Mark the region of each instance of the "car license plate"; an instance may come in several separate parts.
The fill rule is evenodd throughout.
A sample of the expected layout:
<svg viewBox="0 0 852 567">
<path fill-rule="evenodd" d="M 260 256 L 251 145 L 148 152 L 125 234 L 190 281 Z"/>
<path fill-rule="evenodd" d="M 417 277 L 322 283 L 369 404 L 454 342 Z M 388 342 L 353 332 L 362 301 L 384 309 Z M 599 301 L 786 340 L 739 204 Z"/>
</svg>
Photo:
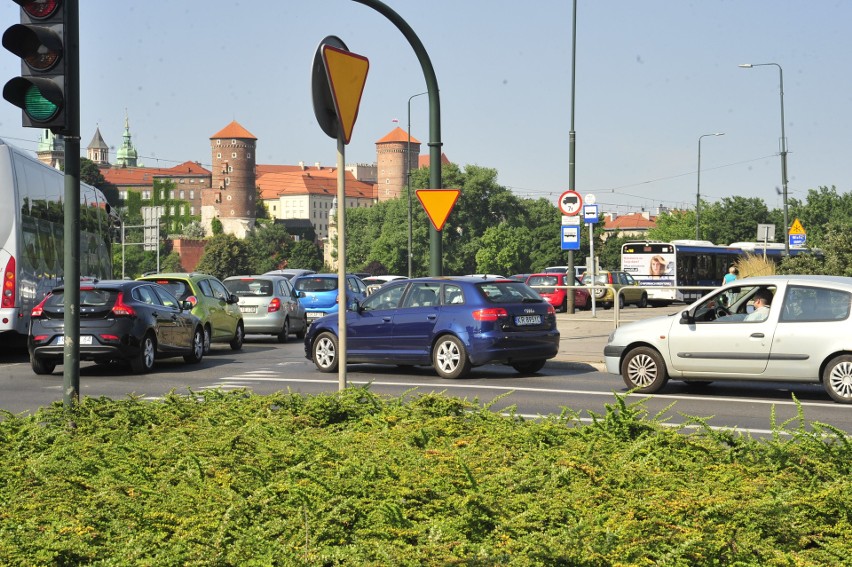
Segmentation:
<svg viewBox="0 0 852 567">
<path fill-rule="evenodd" d="M 321 317 L 325 314 L 321 312 L 307 312 L 306 315 L 308 319 L 316 319 Z"/>
<path fill-rule="evenodd" d="M 240 306 L 240 311 L 243 313 L 248 313 L 252 314 L 257 312 L 257 307 L 255 306 Z"/>
<path fill-rule="evenodd" d="M 88 335 L 81 335 L 79 338 L 79 343 L 82 345 L 92 345 L 92 336 Z M 64 345 L 64 335 L 57 337 L 56 345 Z"/>
<path fill-rule="evenodd" d="M 533 325 L 537 325 L 541 324 L 541 317 L 538 315 L 531 316 L 519 316 L 515 317 L 515 324 L 518 326 Z"/>
</svg>

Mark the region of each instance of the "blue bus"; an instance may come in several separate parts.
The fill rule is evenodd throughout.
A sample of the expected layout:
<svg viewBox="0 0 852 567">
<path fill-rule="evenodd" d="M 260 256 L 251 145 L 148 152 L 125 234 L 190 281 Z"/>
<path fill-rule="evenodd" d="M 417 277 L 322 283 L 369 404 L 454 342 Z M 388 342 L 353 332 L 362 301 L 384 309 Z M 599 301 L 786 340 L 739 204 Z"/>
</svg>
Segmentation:
<svg viewBox="0 0 852 567">
<path fill-rule="evenodd" d="M 779 263 L 785 254 L 785 246 L 780 243 L 737 242 L 730 245 L 716 245 L 709 241 L 697 240 L 674 240 L 670 242 L 649 241 L 629 242 L 622 245 L 621 258 L 621 267 L 643 286 L 648 286 L 648 302 L 654 305 L 666 305 L 676 301 L 691 302 L 703 295 L 707 291 L 671 289 L 683 286 L 719 286 L 728 270 L 738 259 L 746 255 L 758 255 Z M 810 248 L 792 247 L 789 252 L 791 256 L 801 253 L 814 253 Z M 656 286 L 662 289 L 652 289 Z"/>
</svg>

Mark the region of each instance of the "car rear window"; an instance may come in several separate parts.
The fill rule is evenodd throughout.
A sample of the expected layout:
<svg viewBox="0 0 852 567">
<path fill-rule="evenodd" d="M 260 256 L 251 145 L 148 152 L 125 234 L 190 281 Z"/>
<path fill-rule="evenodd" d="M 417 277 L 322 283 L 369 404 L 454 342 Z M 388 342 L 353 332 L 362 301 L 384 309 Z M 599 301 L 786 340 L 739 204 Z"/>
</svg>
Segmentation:
<svg viewBox="0 0 852 567">
<path fill-rule="evenodd" d="M 559 285 L 558 276 L 531 276 L 526 284 L 531 287 L 537 287 L 536 291 L 540 293 L 552 293 L 554 290 L 553 286 Z"/>
<path fill-rule="evenodd" d="M 182 301 L 186 299 L 192 295 L 191 288 L 183 281 L 179 280 L 157 279 L 156 283 L 164 287 L 173 295 Z"/>
<path fill-rule="evenodd" d="M 304 277 L 298 279 L 295 283 L 294 288 L 298 291 L 313 292 L 332 291 L 338 288 L 337 278 L 324 278 Z"/>
<path fill-rule="evenodd" d="M 230 280 L 223 282 L 229 292 L 239 297 L 252 296 L 269 297 L 273 295 L 274 286 L 272 281 L 268 279 L 240 278 L 242 279 Z"/>
<path fill-rule="evenodd" d="M 486 282 L 477 284 L 476 286 L 480 293 L 491 303 L 514 303 L 526 301 L 532 301 L 541 302 L 541 297 L 534 291 L 525 284 L 520 282 L 500 281 Z"/>
<path fill-rule="evenodd" d="M 111 307 L 115 302 L 118 292 L 117 290 L 99 289 L 80 290 L 80 307 Z M 44 306 L 51 309 L 56 308 L 64 308 L 64 292 L 60 290 L 52 293 L 46 301 Z"/>
</svg>

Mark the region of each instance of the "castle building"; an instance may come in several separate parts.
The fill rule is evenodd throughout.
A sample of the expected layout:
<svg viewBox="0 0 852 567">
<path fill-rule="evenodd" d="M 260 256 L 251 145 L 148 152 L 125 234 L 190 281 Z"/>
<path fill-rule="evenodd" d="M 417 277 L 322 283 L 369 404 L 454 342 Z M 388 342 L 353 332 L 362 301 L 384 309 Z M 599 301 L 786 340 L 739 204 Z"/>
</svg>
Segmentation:
<svg viewBox="0 0 852 567">
<path fill-rule="evenodd" d="M 129 119 L 126 113 L 125 122 L 125 127 L 123 135 L 123 141 L 121 147 L 118 149 L 116 157 L 116 164 L 120 167 L 137 167 L 137 165 L 142 165 L 137 163 L 137 151 L 133 146 L 131 140 L 131 136 L 129 128 Z"/>
<path fill-rule="evenodd" d="M 36 152 L 38 160 L 56 169 L 64 170 L 65 160 L 65 149 L 64 140 L 59 136 L 55 135 L 48 129 L 44 129 L 41 133 Z"/>
<path fill-rule="evenodd" d="M 87 147 L 87 158 L 100 167 L 109 167 L 109 146 L 105 143 L 98 127 L 96 127 L 96 131 L 91 141 Z"/>
<path fill-rule="evenodd" d="M 233 121 L 224 128 L 210 137 L 212 158 L 212 188 L 202 194 L 201 223 L 209 233 L 213 218 L 219 218 L 225 233 L 232 234 L 243 239 L 254 226 L 256 218 L 256 146 L 257 138 L 236 121 Z"/>
<path fill-rule="evenodd" d="M 409 172 L 417 169 L 421 142 L 399 127 L 396 128 L 376 142 L 377 162 L 377 195 L 379 202 L 401 197 L 406 186 Z"/>
</svg>

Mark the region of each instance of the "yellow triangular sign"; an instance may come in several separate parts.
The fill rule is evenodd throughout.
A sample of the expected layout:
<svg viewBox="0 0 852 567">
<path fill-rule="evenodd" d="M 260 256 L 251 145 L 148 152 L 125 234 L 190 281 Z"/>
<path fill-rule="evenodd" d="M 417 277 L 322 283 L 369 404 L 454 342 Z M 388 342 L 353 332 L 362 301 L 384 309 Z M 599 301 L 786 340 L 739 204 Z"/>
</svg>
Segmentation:
<svg viewBox="0 0 852 567">
<path fill-rule="evenodd" d="M 348 144 L 356 120 L 369 66 L 368 58 L 324 44 L 322 49 L 326 70 L 343 136 L 344 143 Z"/>
<path fill-rule="evenodd" d="M 416 194 L 436 230 L 441 231 L 460 194 L 460 189 L 422 189 L 416 191 Z"/>
<path fill-rule="evenodd" d="M 801 223 L 797 217 L 793 223 L 789 231 L 789 234 L 798 235 L 805 235 L 806 233 Z"/>
</svg>

